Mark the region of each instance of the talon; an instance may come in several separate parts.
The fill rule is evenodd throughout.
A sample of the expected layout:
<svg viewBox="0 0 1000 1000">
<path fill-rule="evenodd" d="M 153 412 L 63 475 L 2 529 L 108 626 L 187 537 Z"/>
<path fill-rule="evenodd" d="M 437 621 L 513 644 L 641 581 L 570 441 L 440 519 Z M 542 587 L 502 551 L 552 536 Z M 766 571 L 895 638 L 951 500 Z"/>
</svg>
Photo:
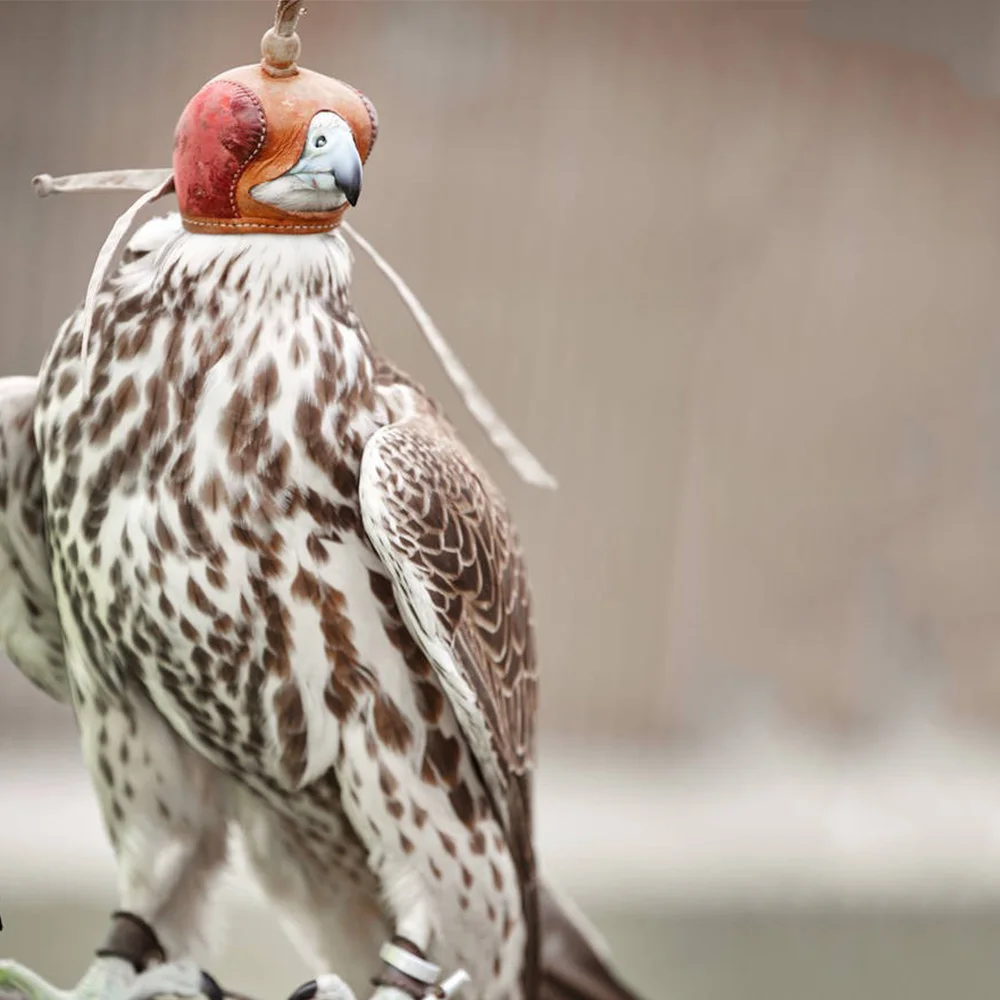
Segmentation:
<svg viewBox="0 0 1000 1000">
<path fill-rule="evenodd" d="M 302 985 L 287 1000 L 332 1000 L 356 1000 L 354 993 L 348 985 L 338 976 L 331 974 L 324 974 Z"/>
<path fill-rule="evenodd" d="M 202 970 L 201 975 L 201 993 L 210 1000 L 224 1000 L 224 994 L 222 989 L 216 980 L 208 973 Z"/>
<path fill-rule="evenodd" d="M 297 988 L 290 996 L 287 1000 L 313 1000 L 318 991 L 318 985 L 316 980 L 312 980 Z"/>
</svg>

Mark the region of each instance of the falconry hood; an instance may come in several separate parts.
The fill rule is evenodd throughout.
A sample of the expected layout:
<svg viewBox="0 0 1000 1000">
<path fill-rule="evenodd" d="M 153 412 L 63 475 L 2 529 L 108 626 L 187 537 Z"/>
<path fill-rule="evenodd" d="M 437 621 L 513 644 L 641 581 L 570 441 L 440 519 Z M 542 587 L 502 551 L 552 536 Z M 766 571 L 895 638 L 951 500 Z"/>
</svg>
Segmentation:
<svg viewBox="0 0 1000 1000">
<path fill-rule="evenodd" d="M 418 299 L 387 261 L 343 219 L 347 210 L 359 201 L 364 169 L 379 131 L 373 102 L 349 84 L 297 66 L 301 45 L 296 29 L 303 10 L 301 0 L 278 0 L 274 24 L 262 37 L 260 63 L 232 69 L 213 78 L 187 103 L 175 130 L 171 169 L 126 169 L 63 176 L 38 175 L 32 182 L 40 197 L 59 192 L 133 190 L 144 192 L 114 223 L 96 259 L 85 298 L 81 343 L 82 357 L 88 358 L 97 296 L 111 268 L 115 255 L 144 206 L 175 192 L 185 230 L 211 238 L 269 235 L 321 238 L 335 229 L 343 231 L 367 254 L 400 295 L 472 416 L 522 479 L 538 487 L 555 488 L 555 480 L 504 423 L 466 371 Z M 89 388 L 89 367 L 84 365 L 85 390 Z"/>
<path fill-rule="evenodd" d="M 338 225 L 348 207 L 358 203 L 364 166 L 378 134 L 377 118 L 373 104 L 353 86 L 296 65 L 301 46 L 295 29 L 301 10 L 298 0 L 279 4 L 275 24 L 262 38 L 260 63 L 232 69 L 213 78 L 192 98 L 179 119 L 174 138 L 173 179 L 184 227 L 195 232 L 305 234 L 329 231 Z"/>
</svg>

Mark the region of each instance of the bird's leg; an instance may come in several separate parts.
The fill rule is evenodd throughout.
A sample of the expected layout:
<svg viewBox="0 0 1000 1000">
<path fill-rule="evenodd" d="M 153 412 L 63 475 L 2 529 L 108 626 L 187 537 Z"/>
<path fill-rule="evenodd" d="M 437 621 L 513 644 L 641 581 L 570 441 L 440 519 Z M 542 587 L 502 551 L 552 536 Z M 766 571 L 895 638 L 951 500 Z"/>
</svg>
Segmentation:
<svg viewBox="0 0 1000 1000">
<path fill-rule="evenodd" d="M 113 915 L 110 933 L 87 972 L 71 991 L 59 989 L 31 970 L 15 962 L 0 962 L 0 994 L 13 994 L 31 1000 L 143 1000 L 150 976 L 169 985 L 172 996 L 193 996 L 213 989 L 192 957 L 200 951 L 202 917 L 211 884 L 226 857 L 225 790 L 215 769 L 183 744 L 154 709 L 136 692 L 114 705 L 100 693 L 78 700 L 77 711 L 86 763 L 91 774 L 118 865 L 120 909 Z"/>
<path fill-rule="evenodd" d="M 426 960 L 410 942 L 398 937 L 382 948 L 380 955 L 383 961 L 383 973 L 372 982 L 378 988 L 370 1000 L 448 1000 L 459 995 L 470 982 L 470 976 L 463 970 L 457 971 L 439 983 L 440 968 Z M 290 1000 L 356 1000 L 355 994 L 340 977 L 332 974 L 323 974 L 303 985 L 292 994 Z"/>
<path fill-rule="evenodd" d="M 471 769 L 463 770 L 460 743 L 453 739 L 442 754 L 442 778 L 421 776 L 421 756 L 405 752 L 417 746 L 401 736 L 393 746 L 381 740 L 372 715 L 362 711 L 342 727 L 343 751 L 335 765 L 344 810 L 367 851 L 368 865 L 376 878 L 389 929 L 378 954 L 382 966 L 372 982 L 376 989 L 370 1000 L 421 1000 L 425 997 L 457 996 L 469 978 L 461 971 L 472 961 L 480 983 L 488 983 L 496 946 L 502 932 L 502 905 L 494 905 L 488 837 L 474 834 L 477 807 L 466 782 L 473 780 Z M 321 976 L 299 988 L 289 1000 L 342 1000 L 334 988 L 336 977 Z M 491 925 L 487 909 L 495 915 Z"/>
<path fill-rule="evenodd" d="M 246 861 L 259 882 L 293 944 L 309 968 L 320 974 L 335 969 L 351 992 L 340 991 L 346 999 L 367 989 L 378 967 L 378 948 L 391 932 L 377 897 L 378 887 L 368 867 L 366 851 L 342 816 L 334 816 L 326 828 L 328 850 L 317 844 L 305 850 L 296 823 L 271 808 L 248 790 L 234 790 L 234 812 L 241 831 Z"/>
</svg>

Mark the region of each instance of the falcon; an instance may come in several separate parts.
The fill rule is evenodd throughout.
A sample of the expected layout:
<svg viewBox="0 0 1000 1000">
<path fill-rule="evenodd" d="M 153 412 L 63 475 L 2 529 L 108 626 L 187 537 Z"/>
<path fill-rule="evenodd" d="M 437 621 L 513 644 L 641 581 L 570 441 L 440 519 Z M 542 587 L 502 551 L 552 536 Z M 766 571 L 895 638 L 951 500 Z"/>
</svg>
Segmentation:
<svg viewBox="0 0 1000 1000">
<path fill-rule="evenodd" d="M 105 281 L 106 253 L 84 305 L 61 327 L 37 377 L 0 380 L 0 646 L 45 693 L 71 705 L 118 869 L 119 903 L 104 944 L 72 995 L 87 1000 L 223 993 L 203 968 L 210 958 L 205 930 L 213 886 L 227 864 L 230 829 L 239 830 L 251 868 L 318 974 L 293 1000 L 333 1000 L 359 994 L 382 1000 L 465 994 L 476 1000 L 632 1000 L 591 931 L 539 877 L 533 851 L 532 798 L 536 661 L 529 588 L 518 536 L 502 497 L 432 398 L 375 349 L 351 302 L 351 255 L 341 231 L 343 214 L 359 200 L 364 166 L 378 133 L 374 106 L 353 87 L 298 67 L 297 4 L 282 0 L 259 63 L 212 79 L 190 102 L 177 125 L 171 178 L 136 205 L 173 189 L 181 211 L 142 225 Z M 39 1000 L 66 996 L 27 968 L 0 964 L 0 988 Z"/>
</svg>

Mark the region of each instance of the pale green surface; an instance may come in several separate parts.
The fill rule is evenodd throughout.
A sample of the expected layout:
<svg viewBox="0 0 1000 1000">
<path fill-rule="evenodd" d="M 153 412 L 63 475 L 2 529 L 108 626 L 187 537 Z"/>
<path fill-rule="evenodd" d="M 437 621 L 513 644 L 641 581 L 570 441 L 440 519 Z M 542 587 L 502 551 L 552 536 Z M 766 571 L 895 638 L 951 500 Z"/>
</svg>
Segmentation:
<svg viewBox="0 0 1000 1000">
<path fill-rule="evenodd" d="M 614 947 L 621 966 L 649 1000 L 975 1000 L 994 1000 L 1000 993 L 1000 912 L 897 914 L 844 911 L 836 914 L 796 913 L 739 916 L 732 914 L 648 916 L 608 912 L 592 915 Z M 67 985 L 85 968 L 92 946 L 102 932 L 105 910 L 82 904 L 58 906 L 3 897 L 4 932 L 0 939 L 0 951 L 30 964 L 62 986 Z M 232 989 L 252 991 L 263 1000 L 283 1000 L 307 974 L 267 914 L 241 911 L 233 920 L 226 952 L 213 971 Z"/>
</svg>

